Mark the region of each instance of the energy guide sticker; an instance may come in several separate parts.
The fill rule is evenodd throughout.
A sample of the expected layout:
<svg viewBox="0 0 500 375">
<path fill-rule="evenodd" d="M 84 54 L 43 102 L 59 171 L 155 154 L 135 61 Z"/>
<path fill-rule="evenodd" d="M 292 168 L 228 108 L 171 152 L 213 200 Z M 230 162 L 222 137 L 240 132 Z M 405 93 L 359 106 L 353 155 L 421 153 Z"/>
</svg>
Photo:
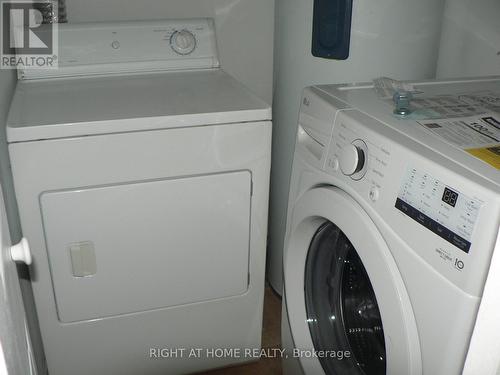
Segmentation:
<svg viewBox="0 0 500 375">
<path fill-rule="evenodd" d="M 500 170 L 500 115 L 493 113 L 486 113 L 484 114 L 465 117 L 440 119 L 419 121 L 420 124 L 433 134 L 449 143 L 462 149 L 474 156 Z"/>
<path fill-rule="evenodd" d="M 476 157 L 491 165 L 496 169 L 500 169 L 500 142 L 498 145 L 491 147 L 471 149 L 466 150 L 467 152 Z"/>
</svg>

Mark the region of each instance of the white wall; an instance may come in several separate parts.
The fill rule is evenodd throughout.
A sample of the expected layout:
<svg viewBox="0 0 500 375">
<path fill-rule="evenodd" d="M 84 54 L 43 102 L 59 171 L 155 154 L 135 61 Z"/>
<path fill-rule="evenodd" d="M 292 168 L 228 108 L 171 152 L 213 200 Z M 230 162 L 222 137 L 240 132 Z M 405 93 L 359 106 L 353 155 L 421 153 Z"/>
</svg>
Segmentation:
<svg viewBox="0 0 500 375">
<path fill-rule="evenodd" d="M 383 75 L 398 79 L 415 79 L 434 78 L 444 0 L 357 0 L 353 2 L 353 18 L 349 59 L 342 61 L 317 58 L 311 55 L 311 45 L 313 13 L 313 0 L 276 0 L 276 10 L 275 87 L 273 109 L 273 145 L 270 208 L 268 259 L 268 278 L 275 290 L 281 292 L 282 261 L 281 254 L 285 232 L 289 185 L 300 101 L 301 91 L 304 87 L 315 84 L 340 83 L 359 81 L 368 81 Z"/>
<path fill-rule="evenodd" d="M 439 57 L 437 67 L 437 78 L 488 75 L 500 75 L 500 0 L 446 0 L 442 29 Z"/>
<path fill-rule="evenodd" d="M 215 19 L 216 31 L 218 36 L 221 64 L 224 70 L 238 79 L 260 97 L 270 103 L 272 99 L 272 70 L 274 19 L 274 0 L 140 0 L 134 1 L 112 0 L 67 0 L 68 22 L 83 22 L 125 20 L 135 20 L 210 17 Z"/>
</svg>

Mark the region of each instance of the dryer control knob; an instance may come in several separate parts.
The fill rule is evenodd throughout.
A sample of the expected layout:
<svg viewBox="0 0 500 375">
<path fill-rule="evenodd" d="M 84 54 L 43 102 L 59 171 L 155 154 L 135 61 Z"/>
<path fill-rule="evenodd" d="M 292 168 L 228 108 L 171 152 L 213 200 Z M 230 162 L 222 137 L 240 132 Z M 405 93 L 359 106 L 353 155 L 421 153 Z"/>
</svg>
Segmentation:
<svg viewBox="0 0 500 375">
<path fill-rule="evenodd" d="M 365 162 L 365 151 L 353 144 L 349 144 L 342 148 L 339 158 L 339 163 L 341 171 L 345 175 L 350 176 L 362 170 L 364 166 Z"/>
<path fill-rule="evenodd" d="M 175 31 L 172 35 L 170 39 L 170 44 L 172 49 L 177 53 L 181 55 L 187 55 L 193 52 L 196 47 L 196 39 L 193 33 L 188 30 L 183 30 L 179 31 Z"/>
</svg>

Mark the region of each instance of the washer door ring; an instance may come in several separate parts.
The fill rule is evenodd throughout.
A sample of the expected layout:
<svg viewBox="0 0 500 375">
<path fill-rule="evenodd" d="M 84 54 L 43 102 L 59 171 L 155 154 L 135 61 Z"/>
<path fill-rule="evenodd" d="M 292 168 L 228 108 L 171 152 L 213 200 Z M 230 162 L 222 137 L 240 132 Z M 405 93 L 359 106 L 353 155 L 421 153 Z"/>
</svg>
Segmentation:
<svg viewBox="0 0 500 375">
<path fill-rule="evenodd" d="M 382 320 L 386 350 L 386 371 L 388 375 L 397 374 L 420 375 L 422 371 L 421 355 L 417 328 L 410 301 L 401 276 L 387 244 L 371 219 L 358 203 L 346 193 L 336 187 L 322 187 L 310 190 L 301 197 L 294 207 L 287 246 L 284 256 L 284 278 L 287 307 L 292 336 L 295 344 L 295 348 L 304 352 L 287 353 L 290 355 L 298 355 L 305 374 L 321 374 L 325 372 L 318 358 L 310 354 L 321 348 L 315 350 L 307 320 L 305 288 L 305 270 L 310 244 L 319 227 L 329 221 L 339 228 L 351 242 L 363 264 L 373 287 Z M 349 350 L 339 347 L 334 350 Z"/>
</svg>

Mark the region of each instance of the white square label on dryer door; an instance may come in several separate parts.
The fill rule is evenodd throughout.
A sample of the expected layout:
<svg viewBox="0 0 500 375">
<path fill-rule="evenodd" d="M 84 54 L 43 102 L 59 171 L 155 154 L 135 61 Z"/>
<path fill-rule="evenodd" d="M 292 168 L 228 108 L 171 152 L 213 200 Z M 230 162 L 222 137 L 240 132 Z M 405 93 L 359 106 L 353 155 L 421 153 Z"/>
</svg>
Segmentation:
<svg viewBox="0 0 500 375">
<path fill-rule="evenodd" d="M 78 277 L 83 277 L 95 275 L 97 271 L 96 260 L 94 245 L 91 241 L 83 241 L 85 242 L 72 243 L 68 245 L 68 247 L 70 254 L 72 266 L 73 276 Z"/>
</svg>

